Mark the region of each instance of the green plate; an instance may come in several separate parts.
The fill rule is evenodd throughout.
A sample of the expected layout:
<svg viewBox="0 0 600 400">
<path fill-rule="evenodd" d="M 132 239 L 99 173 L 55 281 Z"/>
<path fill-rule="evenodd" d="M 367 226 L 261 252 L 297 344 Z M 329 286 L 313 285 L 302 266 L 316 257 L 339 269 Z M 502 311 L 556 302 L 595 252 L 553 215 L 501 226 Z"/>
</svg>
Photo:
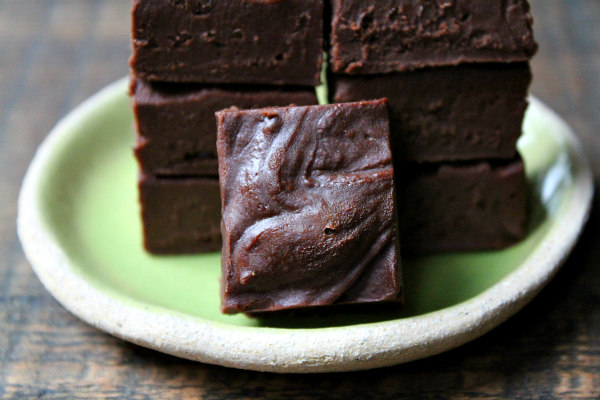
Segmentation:
<svg viewBox="0 0 600 400">
<path fill-rule="evenodd" d="M 275 371 L 306 372 L 348 370 L 388 365 L 434 354 L 468 341 L 497 325 L 525 304 L 553 275 L 573 245 L 588 215 L 592 191 L 592 177 L 577 140 L 568 127 L 538 100 L 532 98 L 519 148 L 525 161 L 532 202 L 532 213 L 529 236 L 522 243 L 502 251 L 463 253 L 403 260 L 406 301 L 405 307 L 342 308 L 333 312 L 283 314 L 263 319 L 222 315 L 219 311 L 220 255 L 214 254 L 187 256 L 151 256 L 143 250 L 136 186 L 137 171 L 132 149 L 134 143 L 133 122 L 125 80 L 118 81 L 94 96 L 59 123 L 39 149 L 25 179 L 20 198 L 18 227 L 23 247 L 35 271 L 51 293 L 72 312 L 88 322 L 115 335 L 152 348 L 196 360 L 244 368 Z M 466 318 L 446 327 L 443 323 L 461 316 Z"/>
</svg>

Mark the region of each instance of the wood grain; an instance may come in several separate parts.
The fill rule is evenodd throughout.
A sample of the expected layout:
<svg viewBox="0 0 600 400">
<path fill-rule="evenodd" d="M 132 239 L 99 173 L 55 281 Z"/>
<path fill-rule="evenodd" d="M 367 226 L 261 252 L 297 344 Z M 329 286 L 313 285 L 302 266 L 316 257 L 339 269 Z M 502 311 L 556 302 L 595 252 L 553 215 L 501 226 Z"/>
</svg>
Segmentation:
<svg viewBox="0 0 600 400">
<path fill-rule="evenodd" d="M 600 228 L 597 198 L 590 225 L 561 272 L 533 302 L 506 323 L 480 339 L 442 355 L 396 367 L 355 373 L 289 376 L 233 370 L 176 359 L 117 340 L 80 322 L 55 302 L 38 281 L 24 257 L 15 233 L 16 200 L 22 176 L 35 150 L 53 124 L 71 108 L 103 86 L 128 73 L 129 2 L 122 0 L 0 0 L 0 227 L 0 399 L 40 398 L 45 399 L 80 398 L 151 399 L 247 399 L 258 398 L 281 399 L 477 399 L 600 399 Z M 532 91 L 568 120 L 580 136 L 593 163 L 597 181 L 600 176 L 600 2 L 593 0 L 532 0 L 540 51 L 533 62 L 535 78 Z"/>
</svg>

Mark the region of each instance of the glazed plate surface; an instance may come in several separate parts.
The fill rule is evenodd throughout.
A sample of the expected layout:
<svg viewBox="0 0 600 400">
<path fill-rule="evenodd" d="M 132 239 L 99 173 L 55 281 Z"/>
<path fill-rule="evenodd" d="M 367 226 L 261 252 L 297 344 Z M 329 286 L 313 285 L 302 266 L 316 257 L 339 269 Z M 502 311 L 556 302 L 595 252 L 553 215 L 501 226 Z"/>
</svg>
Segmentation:
<svg viewBox="0 0 600 400">
<path fill-rule="evenodd" d="M 63 119 L 40 146 L 25 178 L 19 200 L 18 229 L 23 248 L 37 275 L 53 296 L 79 318 L 111 334 L 137 344 L 185 358 L 232 367 L 279 372 L 323 372 L 356 370 L 392 365 L 433 355 L 466 343 L 492 329 L 523 307 L 554 275 L 574 245 L 587 218 L 593 191 L 591 172 L 575 136 L 564 122 L 538 100 L 532 97 L 519 147 L 525 161 L 531 196 L 530 234 L 522 243 L 502 251 L 462 253 L 404 260 L 405 307 L 343 308 L 335 311 L 283 314 L 263 319 L 219 314 L 220 254 L 152 257 L 143 251 L 136 186 L 137 168 L 132 152 L 134 133 L 126 80 L 120 80 L 99 92 Z"/>
</svg>

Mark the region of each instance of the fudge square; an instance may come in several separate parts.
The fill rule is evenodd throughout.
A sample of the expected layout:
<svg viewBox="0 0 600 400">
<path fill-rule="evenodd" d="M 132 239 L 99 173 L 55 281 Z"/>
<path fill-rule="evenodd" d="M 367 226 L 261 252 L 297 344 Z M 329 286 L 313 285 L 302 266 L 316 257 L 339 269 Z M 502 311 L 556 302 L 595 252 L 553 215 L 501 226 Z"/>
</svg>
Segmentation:
<svg viewBox="0 0 600 400">
<path fill-rule="evenodd" d="M 139 177 L 139 198 L 143 223 L 144 245 L 149 253 L 160 254 L 177 254 L 219 251 L 221 247 L 221 239 L 220 226 L 221 220 L 220 209 L 221 205 L 218 178 L 193 178 L 163 179 L 141 173 Z"/>
<path fill-rule="evenodd" d="M 532 18 L 529 12 L 529 3 L 525 0 L 370 0 L 332 0 L 332 24 L 330 62 L 334 72 L 350 74 L 371 74 L 410 70 L 431 66 L 445 66 L 468 62 L 516 62 L 529 60 L 537 50 L 532 31 Z"/>
<path fill-rule="evenodd" d="M 323 49 L 323 0 L 134 0 L 132 12 L 133 55 L 129 63 L 139 78 L 149 81 L 266 84 L 315 86 L 319 84 Z"/>
<path fill-rule="evenodd" d="M 134 78 L 131 87 L 138 136 L 135 152 L 139 165 L 145 173 L 160 176 L 218 176 L 218 166 L 216 146 L 216 129 L 215 112 L 232 106 L 240 108 L 257 108 L 269 106 L 282 106 L 291 104 L 302 105 L 318 104 L 314 88 L 285 88 L 257 86 L 211 86 L 195 84 L 149 83 Z"/>
<path fill-rule="evenodd" d="M 331 76 L 334 102 L 345 102 L 384 97 L 389 98 L 393 150 L 395 158 L 406 161 L 429 162 L 486 159 L 513 159 L 516 155 L 516 143 L 522 132 L 522 123 L 527 104 L 526 98 L 532 78 L 529 63 L 497 63 L 463 64 L 453 67 L 426 68 L 414 71 L 377 75 L 354 76 L 344 75 Z"/>
<path fill-rule="evenodd" d="M 423 165 L 416 164 L 406 165 L 399 169 L 402 198 L 399 208 L 403 254 L 428 254 L 455 251 L 500 249 L 515 244 L 526 236 L 527 208 L 527 189 L 523 161 L 518 157 L 511 160 L 494 162 L 480 161 L 468 163 L 446 163 Z"/>
<path fill-rule="evenodd" d="M 219 165 L 223 217 L 222 224 L 223 243 L 222 258 L 222 311 L 226 313 L 270 311 L 303 307 L 350 303 L 362 303 L 402 299 L 399 251 L 392 157 L 389 142 L 389 125 L 386 99 L 373 101 L 315 106 L 267 108 L 256 110 L 234 111 L 227 110 L 217 113 Z"/>
</svg>

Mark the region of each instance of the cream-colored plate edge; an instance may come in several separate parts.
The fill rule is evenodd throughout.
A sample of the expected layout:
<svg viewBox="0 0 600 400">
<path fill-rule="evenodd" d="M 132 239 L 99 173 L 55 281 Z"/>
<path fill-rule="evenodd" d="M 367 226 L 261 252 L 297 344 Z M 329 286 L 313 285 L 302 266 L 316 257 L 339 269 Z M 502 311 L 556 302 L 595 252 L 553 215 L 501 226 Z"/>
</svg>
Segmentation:
<svg viewBox="0 0 600 400">
<path fill-rule="evenodd" d="M 340 328 L 304 329 L 245 328 L 230 326 L 176 313 L 159 313 L 144 303 L 115 298 L 100 290 L 74 271 L 70 261 L 51 233 L 44 228 L 38 202 L 39 176 L 62 133 L 93 111 L 96 105 L 126 86 L 122 80 L 107 87 L 78 107 L 54 128 L 38 150 L 27 172 L 19 198 L 18 231 L 25 253 L 38 277 L 54 297 L 71 312 L 88 323 L 119 338 L 159 351 L 192 360 L 232 367 L 264 371 L 299 373 L 361 370 L 397 364 L 437 354 L 463 344 L 480 336 L 507 319 L 534 297 L 558 270 L 574 245 L 589 214 L 593 190 L 592 175 L 580 144 L 571 129 L 553 112 L 535 98 L 530 99 L 532 106 L 539 107 L 566 143 L 571 153 L 574 173 L 573 193 L 566 211 L 549 236 L 518 269 L 488 290 L 468 301 L 446 309 L 416 317 Z"/>
</svg>

